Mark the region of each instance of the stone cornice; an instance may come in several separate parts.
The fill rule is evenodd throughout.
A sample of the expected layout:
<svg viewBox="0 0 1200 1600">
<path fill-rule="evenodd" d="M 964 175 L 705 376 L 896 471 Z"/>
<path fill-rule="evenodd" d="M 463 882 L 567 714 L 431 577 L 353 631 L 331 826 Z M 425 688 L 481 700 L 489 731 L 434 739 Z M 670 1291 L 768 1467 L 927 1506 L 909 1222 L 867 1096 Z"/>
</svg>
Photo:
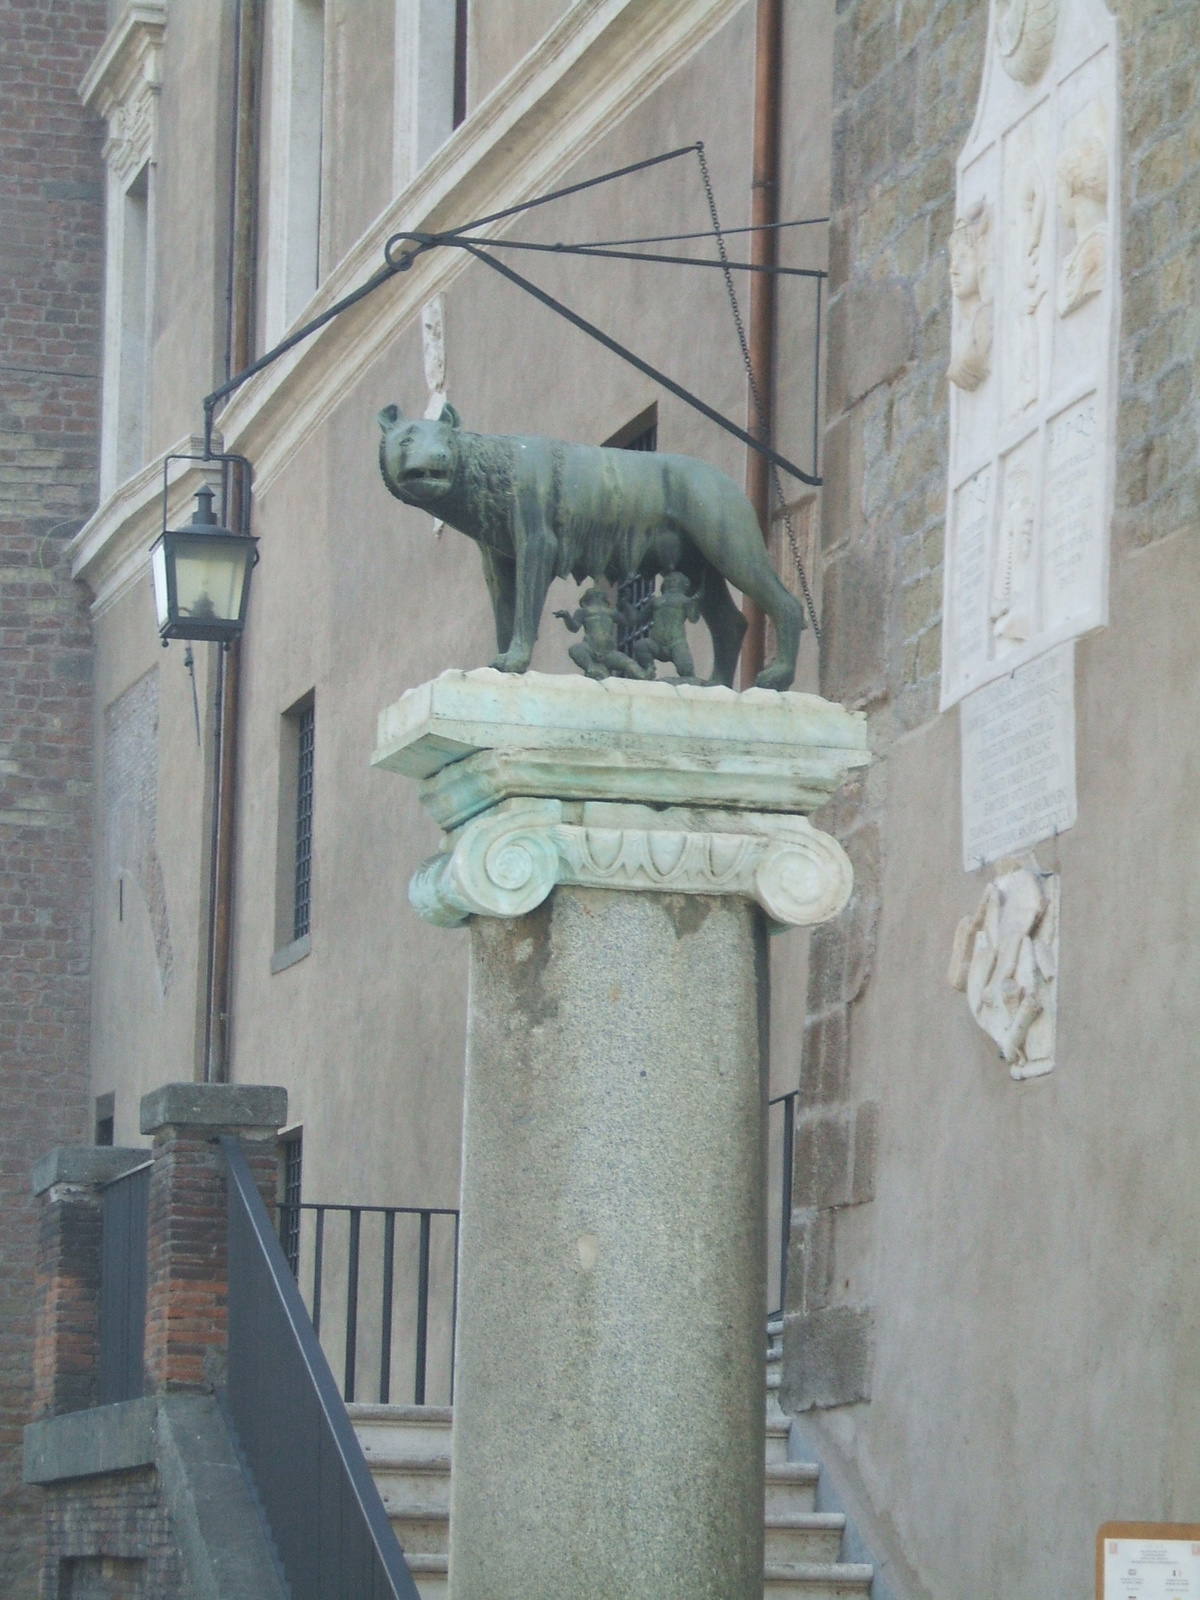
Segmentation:
<svg viewBox="0 0 1200 1600">
<path fill-rule="evenodd" d="M 102 612 L 136 583 L 149 565 L 149 549 L 161 530 L 164 456 L 202 453 L 203 439 L 193 436 L 181 440 L 124 482 L 96 511 L 72 541 L 69 551 L 73 576 L 86 584 L 93 594 L 92 615 Z M 168 470 L 168 518 L 175 521 L 205 481 L 219 487 L 219 466 L 204 467 L 200 462 L 175 460 Z"/>
<path fill-rule="evenodd" d="M 161 87 L 161 51 L 165 35 L 166 7 L 162 0 L 138 0 L 128 6 L 108 37 L 80 86 L 80 100 L 107 120 L 109 133 L 103 152 L 106 163 L 117 177 L 126 181 L 153 155 L 156 140 L 157 102 Z"/>
<path fill-rule="evenodd" d="M 128 6 L 108 36 L 80 85 L 79 95 L 85 105 L 107 118 L 114 106 L 124 103 L 142 78 L 157 88 L 160 82 L 158 55 L 165 34 L 166 6 L 163 0 L 138 0 Z"/>
<path fill-rule="evenodd" d="M 401 195 L 381 214 L 332 273 L 296 320 L 304 323 L 365 281 L 379 268 L 386 239 L 396 231 L 433 231 L 521 201 L 552 185 L 632 109 L 713 36 L 747 0 L 578 0 L 539 44 L 471 114 Z M 411 271 L 331 323 L 247 383 L 220 416 L 228 445 L 254 460 L 256 485 L 261 494 L 373 361 L 430 298 L 463 271 L 469 260 L 457 252 L 434 252 L 421 258 Z"/>
</svg>

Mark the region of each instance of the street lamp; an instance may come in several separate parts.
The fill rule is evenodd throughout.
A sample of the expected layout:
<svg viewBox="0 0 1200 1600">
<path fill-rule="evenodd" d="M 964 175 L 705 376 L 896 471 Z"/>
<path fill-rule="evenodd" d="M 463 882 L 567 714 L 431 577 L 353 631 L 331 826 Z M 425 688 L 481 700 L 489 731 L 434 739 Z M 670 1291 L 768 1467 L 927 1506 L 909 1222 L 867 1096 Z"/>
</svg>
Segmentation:
<svg viewBox="0 0 1200 1600">
<path fill-rule="evenodd" d="M 176 531 L 165 530 L 151 550 L 152 577 L 159 632 L 165 646 L 170 639 L 214 640 L 227 647 L 243 630 L 257 539 L 220 527 L 212 508 L 213 490 L 205 485 L 198 492 L 192 521 Z"/>
</svg>

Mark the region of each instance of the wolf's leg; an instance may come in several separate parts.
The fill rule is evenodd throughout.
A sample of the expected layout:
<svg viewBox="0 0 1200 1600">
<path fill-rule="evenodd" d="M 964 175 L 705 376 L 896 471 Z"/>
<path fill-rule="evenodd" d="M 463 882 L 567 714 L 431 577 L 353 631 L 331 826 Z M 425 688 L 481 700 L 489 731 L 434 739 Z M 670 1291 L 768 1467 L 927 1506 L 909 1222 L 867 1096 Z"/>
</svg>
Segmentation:
<svg viewBox="0 0 1200 1600">
<path fill-rule="evenodd" d="M 725 580 L 715 567 L 708 563 L 704 569 L 700 587 L 701 614 L 710 632 L 713 648 L 713 681 L 732 687 L 739 653 L 747 624 L 734 603 Z"/>
<path fill-rule="evenodd" d="M 508 647 L 491 664 L 501 671 L 521 673 L 528 668 L 546 598 L 554 573 L 558 542 L 540 520 L 531 527 L 522 528 L 519 511 L 514 529 L 514 541 L 516 549 L 515 604 L 512 636 Z"/>
<path fill-rule="evenodd" d="M 493 609 L 497 647 L 502 652 L 507 651 L 512 641 L 516 591 L 516 564 L 480 544 L 484 573 Z"/>
</svg>

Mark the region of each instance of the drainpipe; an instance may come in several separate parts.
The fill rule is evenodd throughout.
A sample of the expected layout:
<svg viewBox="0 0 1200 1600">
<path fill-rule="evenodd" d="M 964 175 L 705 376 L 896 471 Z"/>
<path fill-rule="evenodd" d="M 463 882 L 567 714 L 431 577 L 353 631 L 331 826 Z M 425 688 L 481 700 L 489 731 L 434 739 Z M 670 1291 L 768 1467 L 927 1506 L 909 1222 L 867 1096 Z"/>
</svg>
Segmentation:
<svg viewBox="0 0 1200 1600">
<path fill-rule="evenodd" d="M 752 264 L 774 267 L 777 259 L 777 230 L 769 225 L 778 222 L 781 41 L 783 0 L 757 0 L 753 168 L 751 223 L 762 231 L 750 234 Z M 748 431 L 765 442 L 771 442 L 773 412 L 776 281 L 770 272 L 751 273 L 748 341 L 751 369 L 763 410 L 761 422 L 752 392 L 748 397 Z M 741 654 L 741 687 L 751 687 L 764 662 L 765 620 L 761 609 L 748 598 L 743 598 L 743 612 L 749 624 Z M 757 514 L 764 541 L 769 543 L 771 505 L 769 462 L 756 451 L 747 452 L 746 492 Z"/>
<path fill-rule="evenodd" d="M 204 1077 L 209 1082 L 229 1082 L 236 784 L 239 723 L 240 639 L 224 650 L 217 646 L 214 777 L 205 1026 Z M 257 202 L 259 96 L 263 0 L 238 0 L 234 24 L 234 94 L 230 202 L 230 245 L 227 290 L 226 380 L 249 365 L 253 355 Z M 250 491 L 239 473 L 230 481 L 229 526 L 242 526 L 242 496 Z"/>
</svg>

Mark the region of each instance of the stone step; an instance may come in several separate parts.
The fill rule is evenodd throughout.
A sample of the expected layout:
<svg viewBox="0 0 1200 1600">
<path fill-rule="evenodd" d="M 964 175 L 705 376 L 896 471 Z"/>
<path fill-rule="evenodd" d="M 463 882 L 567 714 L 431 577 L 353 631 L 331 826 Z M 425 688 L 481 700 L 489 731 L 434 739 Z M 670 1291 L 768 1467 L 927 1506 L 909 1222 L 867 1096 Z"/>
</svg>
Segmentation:
<svg viewBox="0 0 1200 1600">
<path fill-rule="evenodd" d="M 443 1554 L 406 1555 L 406 1560 L 415 1582 L 421 1600 L 448 1600 L 448 1557 Z"/>
<path fill-rule="evenodd" d="M 764 1600 L 846 1600 L 850 1597 L 868 1595 L 873 1576 L 873 1567 L 869 1564 L 817 1563 L 780 1563 L 767 1565 L 764 1570 Z"/>
<path fill-rule="evenodd" d="M 767 1518 L 814 1511 L 815 1494 L 820 1468 L 814 1463 L 768 1464 L 765 1471 L 765 1514 Z"/>
<path fill-rule="evenodd" d="M 765 1444 L 765 1460 L 768 1465 L 785 1464 L 788 1458 L 788 1443 L 790 1432 L 790 1422 L 781 1412 L 774 1416 L 768 1416 L 766 1421 Z"/>
<path fill-rule="evenodd" d="M 448 1551 L 449 1521 L 449 1507 L 415 1502 L 398 1502 L 389 1509 L 389 1519 L 402 1549 L 407 1553 L 445 1555 Z"/>
<path fill-rule="evenodd" d="M 767 1565 L 794 1564 L 837 1563 L 846 1520 L 843 1514 L 810 1512 L 765 1517 L 765 1561 Z"/>
<path fill-rule="evenodd" d="M 418 1505 L 448 1510 L 450 1498 L 450 1456 L 430 1457 L 423 1458 L 375 1460 L 370 1463 L 372 1473 L 389 1517 L 402 1514 L 404 1506 Z"/>
<path fill-rule="evenodd" d="M 403 1456 L 441 1457 L 450 1455 L 453 1411 L 451 1407 L 428 1407 L 351 1403 L 346 1408 L 368 1462 Z"/>
</svg>

